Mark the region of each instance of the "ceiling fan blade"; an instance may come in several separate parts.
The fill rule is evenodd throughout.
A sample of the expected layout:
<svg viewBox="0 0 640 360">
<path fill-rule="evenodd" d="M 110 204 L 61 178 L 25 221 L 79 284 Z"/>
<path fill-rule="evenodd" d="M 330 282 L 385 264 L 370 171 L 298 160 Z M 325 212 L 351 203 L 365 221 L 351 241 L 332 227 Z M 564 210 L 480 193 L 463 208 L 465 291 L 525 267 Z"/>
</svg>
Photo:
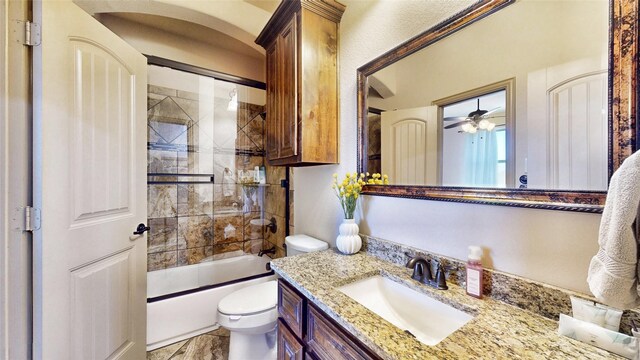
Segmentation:
<svg viewBox="0 0 640 360">
<path fill-rule="evenodd" d="M 483 114 L 483 118 L 484 117 L 498 110 L 502 109 L 502 107 L 500 106 L 495 108 L 491 110 L 490 110 Z"/>
<path fill-rule="evenodd" d="M 466 123 L 472 122 L 469 120 L 465 120 L 463 121 L 462 121 L 445 126 L 444 129 L 448 129 L 460 126 Z"/>
<path fill-rule="evenodd" d="M 466 120 L 469 118 L 464 116 L 460 116 L 458 117 L 447 117 L 443 118 L 443 121 L 451 121 L 458 120 L 456 121 Z"/>
</svg>

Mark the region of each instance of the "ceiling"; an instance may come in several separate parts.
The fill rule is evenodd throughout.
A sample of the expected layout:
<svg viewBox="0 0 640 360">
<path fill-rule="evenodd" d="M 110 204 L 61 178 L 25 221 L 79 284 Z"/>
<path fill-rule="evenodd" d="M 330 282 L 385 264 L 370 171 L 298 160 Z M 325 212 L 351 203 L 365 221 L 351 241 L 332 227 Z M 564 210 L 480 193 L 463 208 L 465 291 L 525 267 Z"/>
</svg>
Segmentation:
<svg viewBox="0 0 640 360">
<path fill-rule="evenodd" d="M 260 8 L 270 13 L 273 13 L 280 3 L 280 0 L 242 0 L 252 5 Z"/>
<path fill-rule="evenodd" d="M 197 39 L 205 39 L 209 42 L 217 41 L 223 46 L 235 46 L 224 36 L 233 38 L 256 50 L 260 54 L 264 54 L 264 50 L 254 42 L 281 1 L 279 0 L 134 0 L 75 0 L 76 4 L 92 15 L 97 17 L 109 14 L 135 21 L 169 32 Z"/>
<path fill-rule="evenodd" d="M 103 22 L 111 17 L 123 19 L 176 35 L 181 37 L 190 39 L 240 54 L 257 58 L 262 58 L 265 56 L 254 48 L 235 38 L 214 29 L 195 23 L 168 17 L 138 13 L 115 13 L 102 13 L 97 17 L 99 21 Z"/>
</svg>

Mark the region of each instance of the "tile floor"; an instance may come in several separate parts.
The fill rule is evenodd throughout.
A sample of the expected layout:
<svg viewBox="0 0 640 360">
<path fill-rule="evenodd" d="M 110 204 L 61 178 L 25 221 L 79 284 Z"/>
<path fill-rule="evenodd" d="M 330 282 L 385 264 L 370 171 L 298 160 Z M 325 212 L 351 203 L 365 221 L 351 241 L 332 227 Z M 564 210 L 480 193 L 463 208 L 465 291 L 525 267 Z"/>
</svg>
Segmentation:
<svg viewBox="0 0 640 360">
<path fill-rule="evenodd" d="M 157 349 L 147 353 L 147 360 L 227 360 L 229 351 L 229 331 L 223 328 L 219 329 Z"/>
</svg>

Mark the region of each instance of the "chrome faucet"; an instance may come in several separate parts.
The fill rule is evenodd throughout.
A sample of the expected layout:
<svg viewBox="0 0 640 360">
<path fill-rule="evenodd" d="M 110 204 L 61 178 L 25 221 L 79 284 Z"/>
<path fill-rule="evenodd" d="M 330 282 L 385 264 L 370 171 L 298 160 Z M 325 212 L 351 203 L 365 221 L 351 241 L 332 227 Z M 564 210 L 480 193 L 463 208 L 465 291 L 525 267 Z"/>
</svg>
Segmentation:
<svg viewBox="0 0 640 360">
<path fill-rule="evenodd" d="M 448 289 L 444 267 L 441 262 L 434 261 L 436 264 L 436 272 L 435 279 L 432 275 L 431 261 L 418 256 L 414 257 L 411 257 L 406 266 L 413 269 L 412 278 L 426 285 L 428 285 L 437 289 L 444 290 Z"/>
</svg>

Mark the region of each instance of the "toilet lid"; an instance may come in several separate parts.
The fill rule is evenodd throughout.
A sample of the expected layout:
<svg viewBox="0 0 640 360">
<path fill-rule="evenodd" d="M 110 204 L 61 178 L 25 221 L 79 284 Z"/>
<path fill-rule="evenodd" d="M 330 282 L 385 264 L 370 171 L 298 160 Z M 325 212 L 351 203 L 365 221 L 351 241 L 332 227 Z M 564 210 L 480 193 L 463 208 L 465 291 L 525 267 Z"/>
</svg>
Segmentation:
<svg viewBox="0 0 640 360">
<path fill-rule="evenodd" d="M 297 234 L 295 235 L 286 236 L 285 241 L 286 245 L 291 248 L 305 253 L 319 251 L 323 250 L 328 249 L 328 243 L 304 234 Z"/>
<path fill-rule="evenodd" d="M 277 281 L 269 281 L 260 284 L 249 286 L 234 292 L 224 297 L 218 304 L 218 310 L 222 313 L 232 315 L 246 315 L 265 311 L 276 307 L 277 301 Z"/>
</svg>

